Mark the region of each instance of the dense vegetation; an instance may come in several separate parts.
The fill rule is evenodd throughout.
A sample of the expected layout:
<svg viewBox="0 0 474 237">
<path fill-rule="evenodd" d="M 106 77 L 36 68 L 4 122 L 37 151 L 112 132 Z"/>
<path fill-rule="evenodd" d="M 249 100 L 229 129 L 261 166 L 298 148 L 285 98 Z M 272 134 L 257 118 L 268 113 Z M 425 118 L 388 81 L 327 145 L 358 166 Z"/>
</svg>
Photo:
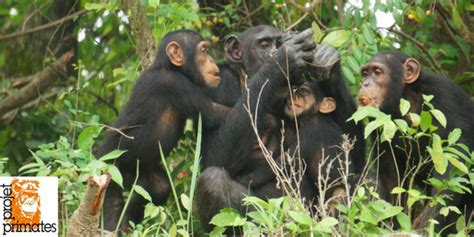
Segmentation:
<svg viewBox="0 0 474 237">
<path fill-rule="evenodd" d="M 94 157 L 94 153 L 108 125 L 112 124 L 121 108 L 127 100 L 134 83 L 140 73 L 152 61 L 156 46 L 165 33 L 178 29 L 195 29 L 213 44 L 211 54 L 218 59 L 224 59 L 222 42 L 226 36 L 260 24 L 269 24 L 284 30 L 302 30 L 313 27 L 316 41 L 330 44 L 339 50 L 342 60 L 342 70 L 353 93 L 358 92 L 360 66 L 376 53 L 385 50 L 399 50 L 415 57 L 430 71 L 448 76 L 470 94 L 474 94 L 474 5 L 467 0 L 355 1 L 331 0 L 317 1 L 295 0 L 256 1 L 244 0 L 220 1 L 205 1 L 113 0 L 109 1 L 63 0 L 47 0 L 25 1 L 4 0 L 0 7 L 0 175 L 59 176 L 61 234 L 66 230 L 68 218 L 77 207 L 85 189 L 84 181 L 91 175 L 109 171 L 114 181 L 120 183 L 121 175 L 116 167 L 105 162 L 121 155 L 117 151 L 105 157 Z M 372 188 L 363 186 L 349 199 L 349 204 L 338 208 L 342 214 L 338 219 L 327 215 L 311 216 L 288 197 L 265 202 L 254 197 L 246 198 L 247 204 L 259 207 L 257 212 L 243 216 L 231 210 L 224 210 L 215 221 L 215 234 L 227 226 L 243 226 L 247 233 L 263 232 L 272 234 L 312 232 L 319 235 L 337 233 L 342 235 L 367 233 L 382 234 L 392 231 L 392 219 L 397 219 L 403 231 L 413 231 L 410 220 L 416 206 L 432 202 L 443 202 L 443 197 L 431 197 L 415 188 L 393 190 L 395 194 L 407 193 L 410 199 L 408 207 L 393 206 L 379 199 Z M 178 146 L 166 160 L 175 190 L 165 206 L 148 205 L 145 211 L 145 221 L 132 224 L 132 232 L 146 236 L 151 234 L 188 235 L 192 233 L 203 234 L 199 224 L 192 214 L 194 184 L 198 173 L 199 144 L 196 132 L 190 124 Z M 425 99 L 426 111 L 417 117 L 420 122 L 411 126 L 390 120 L 386 115 L 364 109 L 355 114 L 353 119 L 358 121 L 370 116 L 377 120 L 366 133 L 380 131 L 386 142 L 398 131 L 413 139 L 423 136 L 432 137 L 431 149 L 442 154 L 434 162 L 437 172 L 453 172 L 450 180 L 430 180 L 433 185 L 459 192 L 465 192 L 464 186 L 474 183 L 474 154 L 457 152 L 469 149 L 456 143 L 461 131 L 455 129 L 447 140 L 441 140 L 432 126 L 432 120 L 443 124 L 444 116 L 431 107 L 428 95 Z M 456 226 L 461 236 L 474 226 L 464 226 L 462 216 Z M 141 195 L 149 199 L 148 193 L 137 185 L 134 195 Z M 449 206 L 441 210 L 444 214 L 461 211 Z M 446 171 L 448 160 L 456 169 Z M 401 111 L 407 110 L 407 104 L 402 102 Z M 426 231 L 433 235 L 431 225 Z"/>
</svg>

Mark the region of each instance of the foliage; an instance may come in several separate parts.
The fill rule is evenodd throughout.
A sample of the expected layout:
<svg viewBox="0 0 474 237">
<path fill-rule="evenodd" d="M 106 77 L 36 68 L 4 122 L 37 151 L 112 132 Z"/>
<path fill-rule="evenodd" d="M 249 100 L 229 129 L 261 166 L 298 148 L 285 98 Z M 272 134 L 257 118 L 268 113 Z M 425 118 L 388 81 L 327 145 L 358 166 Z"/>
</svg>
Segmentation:
<svg viewBox="0 0 474 237">
<path fill-rule="evenodd" d="M 364 1 L 309 1 L 314 5 L 304 6 L 310 2 L 301 0 L 286 1 L 282 0 L 266 1 L 232 0 L 230 4 L 219 4 L 226 1 L 193 1 L 141 0 L 157 44 L 168 31 L 185 28 L 197 30 L 214 44 L 213 55 L 223 59 L 222 43 L 225 37 L 257 24 L 271 24 L 281 29 L 302 30 L 310 27 L 314 29 L 316 41 L 336 46 L 341 54 L 342 71 L 354 94 L 360 82 L 359 69 L 374 54 L 383 50 L 400 50 L 410 55 L 414 55 L 429 69 L 449 76 L 473 95 L 474 64 L 472 63 L 474 42 L 472 16 L 474 5 L 468 0 Z M 122 151 L 114 151 L 103 157 L 95 158 L 96 144 L 102 139 L 106 124 L 111 125 L 131 92 L 134 82 L 140 73 L 140 66 L 135 47 L 135 34 L 131 29 L 129 19 L 133 12 L 124 10 L 123 1 L 78 0 L 75 8 L 89 10 L 87 14 L 74 18 L 71 38 L 78 40 L 74 46 L 76 57 L 71 74 L 66 79 L 56 81 L 49 92 L 28 108 L 18 108 L 12 120 L 0 125 L 0 175 L 58 175 L 61 194 L 61 219 L 65 220 L 77 206 L 84 189 L 83 181 L 90 175 L 108 171 L 117 183 L 121 184 L 121 176 L 116 167 L 104 161 L 113 161 Z M 341 235 L 370 233 L 387 234 L 391 219 L 396 218 L 404 231 L 410 231 L 411 208 L 392 206 L 378 199 L 376 193 L 371 188 L 360 188 L 353 197 L 350 205 L 337 208 L 342 214 L 339 219 L 321 219 L 300 208 L 285 208 L 293 201 L 286 198 L 264 201 L 250 196 L 245 201 L 258 210 L 243 216 L 231 210 L 223 210 L 216 219 L 216 234 L 228 226 L 242 226 L 251 233 L 313 233 L 321 236 L 337 230 Z M 370 108 L 362 108 L 353 117 L 357 122 L 367 117 L 372 119 L 366 128 L 366 137 L 378 131 L 382 140 L 388 142 L 401 135 L 404 139 L 430 138 L 429 153 L 437 173 L 449 173 L 447 180 L 429 179 L 430 184 L 440 190 L 451 190 L 458 193 L 466 192 L 465 186 L 473 183 L 473 157 L 468 148 L 457 142 L 462 132 L 456 128 L 446 138 L 436 135 L 437 127 L 446 125 L 446 120 L 440 111 L 430 106 L 430 97 L 426 97 L 422 114 L 408 113 L 409 107 L 406 101 L 401 101 L 401 113 L 411 118 L 411 125 Z M 195 181 L 198 174 L 196 136 L 189 129 L 180 143 L 166 161 L 174 186 L 174 197 L 164 206 L 147 205 L 143 223 L 132 223 L 133 235 L 184 235 L 201 232 L 200 227 L 191 214 Z M 58 58 L 64 44 L 53 37 L 64 32 L 62 27 L 55 27 L 7 40 L 0 40 L 0 101 L 20 90 L 13 87 L 15 80 L 29 75 L 33 75 Z M 64 9 L 61 4 L 76 2 L 43 0 L 29 1 L 4 0 L 0 7 L 0 36 L 6 35 L 43 25 L 57 18 L 57 9 Z M 413 187 L 408 190 L 398 188 L 392 193 L 409 195 L 411 203 L 443 203 L 444 196 L 431 197 Z M 126 195 L 149 196 L 145 190 L 136 185 L 134 191 Z M 394 19 L 392 25 L 383 25 L 382 19 Z M 449 207 L 444 207 L 443 214 L 458 210 Z"/>
</svg>

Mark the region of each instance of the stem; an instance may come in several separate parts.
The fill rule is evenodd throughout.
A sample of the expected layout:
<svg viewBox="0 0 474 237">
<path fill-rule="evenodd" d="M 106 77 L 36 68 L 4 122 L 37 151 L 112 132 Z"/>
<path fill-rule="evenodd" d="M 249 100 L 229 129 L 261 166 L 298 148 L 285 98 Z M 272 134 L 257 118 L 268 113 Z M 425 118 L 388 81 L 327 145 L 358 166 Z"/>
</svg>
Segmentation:
<svg viewBox="0 0 474 237">
<path fill-rule="evenodd" d="M 182 213 L 181 208 L 179 204 L 179 200 L 177 196 L 174 184 L 169 170 L 167 165 L 165 157 L 163 153 L 161 143 L 159 143 L 160 155 L 162 163 L 166 172 L 168 178 L 170 182 L 173 195 L 175 201 L 179 216 L 181 220 L 184 220 Z"/>
<path fill-rule="evenodd" d="M 131 198 L 133 195 L 134 189 L 139 177 L 139 161 L 137 158 L 136 171 L 136 176 L 133 184 L 128 197 L 125 204 L 120 216 L 120 217 L 114 232 L 117 233 L 118 233 L 118 230 L 121 224 L 127 208 L 131 200 Z"/>
</svg>

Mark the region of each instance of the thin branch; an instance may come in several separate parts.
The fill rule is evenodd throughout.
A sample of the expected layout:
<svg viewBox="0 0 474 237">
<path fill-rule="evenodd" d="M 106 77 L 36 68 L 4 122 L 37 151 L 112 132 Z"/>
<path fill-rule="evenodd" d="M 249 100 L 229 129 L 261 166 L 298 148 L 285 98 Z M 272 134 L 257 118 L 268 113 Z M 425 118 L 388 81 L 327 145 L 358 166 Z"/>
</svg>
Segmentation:
<svg viewBox="0 0 474 237">
<path fill-rule="evenodd" d="M 33 28 L 23 31 L 13 33 L 6 35 L 0 36 L 0 41 L 14 38 L 22 36 L 40 31 L 46 30 L 55 26 L 74 19 L 75 18 L 88 12 L 88 10 L 84 9 L 82 10 L 52 22 L 50 22 L 44 25 Z"/>
<path fill-rule="evenodd" d="M 74 56 L 74 51 L 70 50 L 63 55 L 60 59 L 47 67 L 42 71 L 36 74 L 34 79 L 26 86 L 19 90 L 17 94 L 9 96 L 4 99 L 0 102 L 0 115 L 3 115 L 7 112 L 23 105 L 39 95 L 51 85 L 55 81 L 59 78 L 67 76 L 67 66 L 70 61 Z"/>
<path fill-rule="evenodd" d="M 379 29 L 383 29 L 391 32 L 401 36 L 410 41 L 414 43 L 417 47 L 421 49 L 426 56 L 428 57 L 430 65 L 437 71 L 441 71 L 441 67 L 436 61 L 429 53 L 427 49 L 424 44 L 417 40 L 411 36 L 401 31 L 394 29 L 394 27 L 385 28 L 381 27 L 377 28 Z"/>
</svg>

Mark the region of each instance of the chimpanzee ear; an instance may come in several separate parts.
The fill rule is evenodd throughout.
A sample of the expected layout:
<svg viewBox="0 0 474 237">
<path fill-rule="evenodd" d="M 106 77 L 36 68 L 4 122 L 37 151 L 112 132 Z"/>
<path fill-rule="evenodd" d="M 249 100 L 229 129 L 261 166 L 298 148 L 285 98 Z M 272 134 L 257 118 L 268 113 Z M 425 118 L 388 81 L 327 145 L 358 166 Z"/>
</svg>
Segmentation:
<svg viewBox="0 0 474 237">
<path fill-rule="evenodd" d="M 226 38 L 224 45 L 224 48 L 227 58 L 231 61 L 235 63 L 237 63 L 241 62 L 241 47 L 240 40 L 234 35 L 232 35 Z"/>
<path fill-rule="evenodd" d="M 174 41 L 171 41 L 166 47 L 166 53 L 171 63 L 178 67 L 181 67 L 184 63 L 184 53 L 181 47 L 178 42 Z"/>
<path fill-rule="evenodd" d="M 333 112 L 336 108 L 336 102 L 334 98 L 332 97 L 324 97 L 319 107 L 319 112 L 325 114 Z"/>
<path fill-rule="evenodd" d="M 415 59 L 414 58 L 410 58 L 406 60 L 403 66 L 404 68 L 404 81 L 406 84 L 410 84 L 414 82 L 419 78 L 420 72 L 421 67 L 419 62 Z"/>
</svg>

